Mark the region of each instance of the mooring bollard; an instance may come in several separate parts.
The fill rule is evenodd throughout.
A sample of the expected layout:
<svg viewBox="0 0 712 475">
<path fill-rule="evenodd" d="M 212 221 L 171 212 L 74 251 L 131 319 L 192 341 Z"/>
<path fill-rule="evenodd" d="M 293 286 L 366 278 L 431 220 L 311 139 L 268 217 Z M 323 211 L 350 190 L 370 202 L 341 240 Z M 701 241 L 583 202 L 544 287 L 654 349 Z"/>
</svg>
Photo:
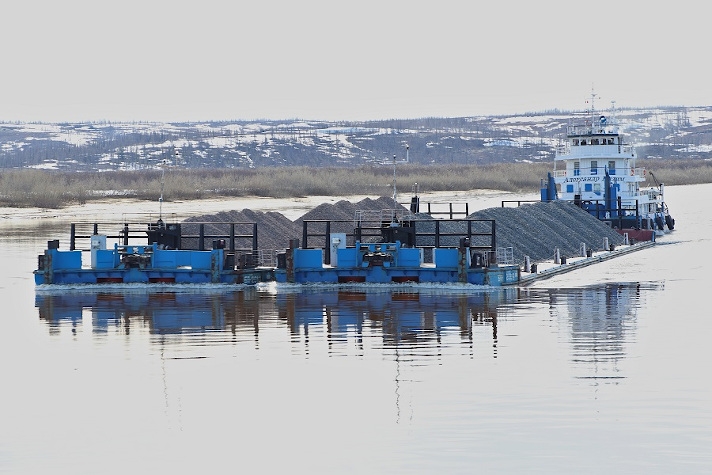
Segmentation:
<svg viewBox="0 0 712 475">
<path fill-rule="evenodd" d="M 554 255 L 554 264 L 560 264 L 561 259 L 560 252 L 559 248 L 555 248 Z"/>
<path fill-rule="evenodd" d="M 609 250 L 609 246 L 608 237 L 604 237 L 603 240 L 603 250 Z"/>
<path fill-rule="evenodd" d="M 525 254 L 524 259 L 524 272 L 528 272 L 527 273 L 531 272 L 531 263 L 530 256 L 526 256 Z"/>
</svg>

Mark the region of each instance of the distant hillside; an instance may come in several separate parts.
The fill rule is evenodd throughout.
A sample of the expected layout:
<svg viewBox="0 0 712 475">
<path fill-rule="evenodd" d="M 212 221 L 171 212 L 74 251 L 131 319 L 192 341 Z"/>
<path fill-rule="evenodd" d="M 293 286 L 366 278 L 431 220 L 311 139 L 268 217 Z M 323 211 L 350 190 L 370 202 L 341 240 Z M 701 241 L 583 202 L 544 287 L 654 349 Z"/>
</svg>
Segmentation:
<svg viewBox="0 0 712 475">
<path fill-rule="evenodd" d="M 410 162 L 421 164 L 489 163 L 529 161 L 533 162 L 550 161 L 573 113 L 555 111 L 514 116 L 443 118 L 357 122 L 268 121 L 254 122 L 146 123 L 0 123 L 0 168 L 38 168 L 91 171 L 150 169 L 165 163 L 184 168 L 224 168 L 282 166 L 355 166 L 390 163 L 395 155 L 401 160 L 405 159 L 407 143 Z M 615 114 L 630 142 L 636 145 L 640 158 L 681 158 L 712 159 L 712 106 L 694 107 L 664 107 L 652 109 L 621 109 Z"/>
</svg>

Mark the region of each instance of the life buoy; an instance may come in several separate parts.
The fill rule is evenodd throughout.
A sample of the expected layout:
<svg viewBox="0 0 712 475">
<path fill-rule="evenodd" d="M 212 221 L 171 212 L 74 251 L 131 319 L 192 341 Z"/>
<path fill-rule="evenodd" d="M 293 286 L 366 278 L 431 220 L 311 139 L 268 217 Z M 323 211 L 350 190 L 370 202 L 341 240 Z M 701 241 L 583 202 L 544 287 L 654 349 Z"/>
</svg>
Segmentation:
<svg viewBox="0 0 712 475">
<path fill-rule="evenodd" d="M 635 172 L 634 174 L 634 168 L 631 168 L 630 172 L 631 176 L 634 176 Z"/>
</svg>

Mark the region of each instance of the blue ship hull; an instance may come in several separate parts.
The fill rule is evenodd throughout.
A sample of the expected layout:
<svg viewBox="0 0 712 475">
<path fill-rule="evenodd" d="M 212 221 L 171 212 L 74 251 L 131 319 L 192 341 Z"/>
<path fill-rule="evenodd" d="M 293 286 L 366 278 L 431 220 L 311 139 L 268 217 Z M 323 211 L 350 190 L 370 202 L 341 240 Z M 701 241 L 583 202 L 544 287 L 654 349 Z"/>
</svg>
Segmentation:
<svg viewBox="0 0 712 475">
<path fill-rule="evenodd" d="M 433 248 L 433 263 L 424 263 L 422 257 L 422 249 L 401 247 L 401 242 L 365 244 L 357 242 L 355 247 L 337 249 L 335 262 L 323 264 L 323 249 L 288 249 L 284 266 L 275 270 L 275 278 L 277 282 L 309 283 L 372 283 L 376 284 L 412 282 L 417 283 L 457 283 L 494 286 L 514 284 L 519 281 L 520 269 L 518 265 L 499 265 L 486 259 L 486 255 L 471 251 L 469 247 L 449 248 Z"/>
<path fill-rule="evenodd" d="M 203 251 L 187 250 L 158 250 L 155 244 L 151 246 L 131 246 L 137 253 L 127 255 L 136 258 L 136 263 L 126 260 L 126 254 L 119 249 L 97 251 L 99 258 L 88 268 L 81 260 L 81 251 L 65 251 L 57 249 L 48 249 L 40 257 L 41 264 L 34 274 L 36 284 L 91 284 L 114 283 L 157 283 L 196 284 L 211 283 L 234 284 L 254 284 L 258 282 L 273 280 L 273 270 L 268 268 L 235 269 L 225 266 L 225 253 L 223 249 L 216 249 Z"/>
</svg>

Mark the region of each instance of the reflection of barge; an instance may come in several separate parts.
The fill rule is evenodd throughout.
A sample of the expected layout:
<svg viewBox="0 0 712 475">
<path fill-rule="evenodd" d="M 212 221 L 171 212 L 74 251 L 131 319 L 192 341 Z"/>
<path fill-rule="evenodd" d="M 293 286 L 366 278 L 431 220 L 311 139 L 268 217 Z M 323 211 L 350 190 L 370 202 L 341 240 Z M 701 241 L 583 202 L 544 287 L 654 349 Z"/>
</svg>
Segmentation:
<svg viewBox="0 0 712 475">
<path fill-rule="evenodd" d="M 366 327 L 379 329 L 386 341 L 395 342 L 401 341 L 428 340 L 446 330 L 459 333 L 465 338 L 470 338 L 473 325 L 492 326 L 493 338 L 497 338 L 497 319 L 500 307 L 517 300 L 520 293 L 515 289 L 500 289 L 462 294 L 409 291 L 371 292 L 360 290 L 286 293 L 269 298 L 252 288 L 237 292 L 218 293 L 154 291 L 147 288 L 126 293 L 117 291 L 87 292 L 41 292 L 36 294 L 35 303 L 41 320 L 53 328 L 90 322 L 93 333 L 104 333 L 112 328 L 122 327 L 127 333 L 132 329 L 147 328 L 151 334 L 180 334 L 228 331 L 233 332 L 242 330 L 258 334 L 260 325 L 267 321 L 273 326 L 277 315 L 279 323 L 293 333 L 308 332 L 310 327 L 325 327 L 330 335 L 340 338 L 347 333 L 361 335 Z"/>
<path fill-rule="evenodd" d="M 238 309 L 245 313 L 251 306 L 246 293 L 240 292 L 218 295 L 172 292 L 136 292 L 126 293 L 104 292 L 49 294 L 36 294 L 35 305 L 38 309 L 40 319 L 51 325 L 55 325 L 70 322 L 74 324 L 81 322 L 86 312 L 90 312 L 93 331 L 100 333 L 115 325 L 128 326 L 139 321 L 146 324 L 152 333 L 180 333 L 194 331 L 219 330 L 224 329 L 227 321 Z"/>
<path fill-rule="evenodd" d="M 518 298 L 517 289 L 501 289 L 463 294 L 433 293 L 414 291 L 373 292 L 354 290 L 331 292 L 304 292 L 293 294 L 277 295 L 277 306 L 280 316 L 286 320 L 293 332 L 306 331 L 309 326 L 327 325 L 329 332 L 342 334 L 354 330 L 358 333 L 367 325 L 382 327 L 386 338 L 397 340 L 413 339 L 420 335 L 437 333 L 447 328 L 457 329 L 461 332 L 469 332 L 473 324 L 492 323 L 496 334 L 496 321 L 499 307 Z"/>
</svg>

